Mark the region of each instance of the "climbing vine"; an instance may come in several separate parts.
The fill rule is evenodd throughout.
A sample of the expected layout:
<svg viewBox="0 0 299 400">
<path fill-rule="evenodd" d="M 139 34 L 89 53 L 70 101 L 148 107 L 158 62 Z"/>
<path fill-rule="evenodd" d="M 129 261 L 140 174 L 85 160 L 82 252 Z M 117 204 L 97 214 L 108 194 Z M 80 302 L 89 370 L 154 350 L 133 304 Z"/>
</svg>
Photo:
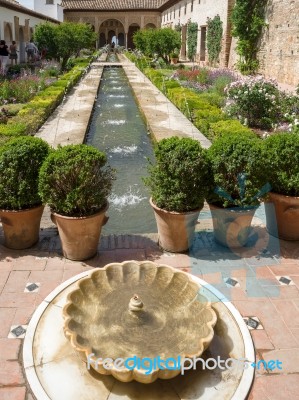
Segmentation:
<svg viewBox="0 0 299 400">
<path fill-rule="evenodd" d="M 223 31 L 223 24 L 221 20 L 219 15 L 216 15 L 213 19 L 209 18 L 208 17 L 207 24 L 207 48 L 209 61 L 212 66 L 213 66 L 218 62 L 221 49 L 221 43 Z"/>
<path fill-rule="evenodd" d="M 265 19 L 265 6 L 268 0 L 236 0 L 236 2 L 232 14 L 232 35 L 238 38 L 238 41 L 236 50 L 240 57 L 240 61 L 236 65 L 243 74 L 251 74 L 257 71 L 259 64 L 257 59 L 258 43 L 264 26 L 266 26 Z"/>
<path fill-rule="evenodd" d="M 196 54 L 197 45 L 198 27 L 198 23 L 188 22 L 187 29 L 187 45 L 188 49 L 187 54 L 188 58 L 193 61 Z"/>
</svg>

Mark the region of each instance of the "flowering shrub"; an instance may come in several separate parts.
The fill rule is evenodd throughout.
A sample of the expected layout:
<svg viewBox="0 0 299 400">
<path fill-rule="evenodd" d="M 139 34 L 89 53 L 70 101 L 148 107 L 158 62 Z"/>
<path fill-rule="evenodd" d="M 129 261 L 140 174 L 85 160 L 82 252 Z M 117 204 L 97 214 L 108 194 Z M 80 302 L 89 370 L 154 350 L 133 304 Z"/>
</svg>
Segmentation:
<svg viewBox="0 0 299 400">
<path fill-rule="evenodd" d="M 227 69 L 219 69 L 221 68 L 211 70 L 206 68 L 200 68 L 192 70 L 178 70 L 173 74 L 172 78 L 181 81 L 181 86 L 192 88 L 198 91 L 204 91 L 212 88 L 219 94 L 223 95 L 225 86 L 234 81 L 237 80 L 237 76 L 234 72 Z"/>
<path fill-rule="evenodd" d="M 269 129 L 278 121 L 280 109 L 279 100 L 279 91 L 277 87 L 277 83 L 273 80 L 267 80 L 260 76 L 254 77 L 251 76 L 232 83 L 226 87 L 225 92 L 229 103 L 226 108 L 226 112 L 231 116 L 237 117 L 241 122 L 249 126 L 264 129 Z"/>
<path fill-rule="evenodd" d="M 45 88 L 45 84 L 44 80 L 39 78 L 36 76 L 25 76 L 10 80 L 5 80 L 0 83 L 0 104 L 13 103 L 24 103 L 31 99 L 37 92 Z"/>
</svg>

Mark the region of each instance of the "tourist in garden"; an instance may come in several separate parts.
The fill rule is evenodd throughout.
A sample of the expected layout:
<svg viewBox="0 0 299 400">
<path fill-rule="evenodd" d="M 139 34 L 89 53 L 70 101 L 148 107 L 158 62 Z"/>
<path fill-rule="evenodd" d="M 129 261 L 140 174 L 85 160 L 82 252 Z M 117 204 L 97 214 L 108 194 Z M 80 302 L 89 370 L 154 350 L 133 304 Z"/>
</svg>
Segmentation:
<svg viewBox="0 0 299 400">
<path fill-rule="evenodd" d="M 9 53 L 8 47 L 6 44 L 5 40 L 0 40 L 0 73 L 3 75 L 5 75 L 6 71 L 6 66 L 8 61 Z"/>
<path fill-rule="evenodd" d="M 34 43 L 32 39 L 31 39 L 29 43 L 26 44 L 25 50 L 27 54 L 27 62 L 29 63 L 30 61 L 34 62 L 38 53 L 38 49 Z"/>
<path fill-rule="evenodd" d="M 11 61 L 11 65 L 13 65 L 15 61 L 15 66 L 17 64 L 17 60 L 18 56 L 17 53 L 17 49 L 16 42 L 14 41 L 12 41 L 12 43 L 9 47 L 9 51 L 10 53 L 9 58 Z"/>
</svg>

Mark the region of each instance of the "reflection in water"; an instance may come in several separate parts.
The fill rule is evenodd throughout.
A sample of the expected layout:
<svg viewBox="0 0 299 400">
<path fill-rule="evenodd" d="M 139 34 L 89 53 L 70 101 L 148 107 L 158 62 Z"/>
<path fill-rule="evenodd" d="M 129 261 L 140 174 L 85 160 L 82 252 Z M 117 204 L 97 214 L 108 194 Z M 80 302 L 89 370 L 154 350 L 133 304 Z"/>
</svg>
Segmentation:
<svg viewBox="0 0 299 400">
<path fill-rule="evenodd" d="M 104 234 L 132 233 L 136 234 L 156 232 L 156 226 L 152 209 L 149 204 L 149 194 L 143 183 L 141 178 L 147 175 L 146 158 L 153 158 L 152 146 L 147 132 L 147 128 L 136 103 L 130 86 L 122 68 L 112 67 L 104 70 L 96 105 L 95 106 L 86 142 L 105 152 L 109 158 L 110 165 L 118 171 L 113 187 L 113 192 L 110 197 L 109 220 L 103 229 Z M 115 94 L 116 90 L 122 94 Z"/>
</svg>

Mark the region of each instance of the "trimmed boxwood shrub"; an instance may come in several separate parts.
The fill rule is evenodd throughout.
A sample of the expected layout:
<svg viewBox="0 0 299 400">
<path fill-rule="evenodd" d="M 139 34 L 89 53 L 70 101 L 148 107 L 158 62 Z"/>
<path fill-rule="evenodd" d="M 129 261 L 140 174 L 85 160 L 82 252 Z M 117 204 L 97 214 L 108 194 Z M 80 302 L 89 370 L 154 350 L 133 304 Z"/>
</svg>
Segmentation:
<svg viewBox="0 0 299 400">
<path fill-rule="evenodd" d="M 33 134 L 38 130 L 62 100 L 67 90 L 76 84 L 84 72 L 84 68 L 76 65 L 72 70 L 65 74 L 57 81 L 42 91 L 41 91 L 29 102 L 25 105 L 22 106 L 18 114 L 9 119 L 8 124 L 0 124 L 0 135 L 8 136 L 12 135 L 13 136 Z M 84 60 L 84 66 L 87 67 L 92 58 Z M 83 65 L 83 60 L 79 63 Z"/>
<path fill-rule="evenodd" d="M 171 137 L 160 141 L 155 145 L 154 150 L 156 161 L 153 163 L 150 159 L 148 168 L 149 176 L 144 178 L 144 182 L 150 189 L 153 202 L 159 207 L 169 211 L 184 212 L 202 208 L 207 190 L 207 186 L 211 179 L 210 171 L 208 165 L 207 151 L 201 147 L 200 143 L 194 139 L 188 138 Z"/>
<path fill-rule="evenodd" d="M 245 133 L 239 134 L 233 133 L 229 135 L 224 135 L 216 139 L 208 150 L 208 155 L 213 175 L 214 180 L 209 192 L 208 199 L 208 203 L 214 203 L 220 206 L 226 207 L 243 206 L 241 207 L 255 206 L 260 203 L 259 192 L 267 182 L 267 177 L 265 169 L 265 162 L 262 156 L 263 150 L 261 140 L 257 138 L 251 133 Z M 217 193 L 214 192 L 217 188 Z"/>
<path fill-rule="evenodd" d="M 216 93 L 212 93 L 204 92 L 206 93 L 202 93 L 198 94 L 198 98 L 210 104 L 219 108 L 220 108 L 224 105 L 225 101 L 225 100 L 224 96 L 222 96 Z"/>
<path fill-rule="evenodd" d="M 237 120 L 227 119 L 228 120 L 224 120 L 216 122 L 211 123 L 209 127 L 209 136 L 212 140 L 224 135 L 229 135 L 233 133 L 236 134 L 251 134 L 252 136 L 256 136 L 252 130 L 247 127 L 243 125 Z"/>
<path fill-rule="evenodd" d="M 268 173 L 270 183 L 272 187 L 272 191 L 281 194 L 291 196 L 299 196 L 299 134 L 279 133 L 269 137 L 263 141 L 264 151 L 264 160 L 265 168 Z"/>
<path fill-rule="evenodd" d="M 197 110 L 194 111 L 194 123 L 197 128 L 208 137 L 210 137 L 210 128 L 211 124 L 220 121 L 224 120 L 228 117 L 218 108 L 213 106 L 210 106 L 210 108 L 208 108 Z M 211 139 L 213 138 L 212 136 Z"/>
<path fill-rule="evenodd" d="M 30 208 L 41 204 L 41 199 L 38 193 L 38 176 L 39 170 L 44 160 L 47 156 L 50 150 L 49 146 L 46 142 L 39 138 L 30 137 L 15 138 L 4 144 L 0 149 L 0 209 L 17 210 Z"/>
<path fill-rule="evenodd" d="M 60 147 L 51 153 L 45 161 L 40 171 L 39 184 L 39 193 L 44 203 L 48 203 L 52 211 L 67 216 L 74 216 L 79 217 L 88 216 L 96 213 L 106 205 L 108 195 L 110 194 L 114 177 L 114 171 L 111 167 L 106 165 L 107 161 L 106 155 L 102 152 L 90 146 L 83 144 Z"/>
</svg>

